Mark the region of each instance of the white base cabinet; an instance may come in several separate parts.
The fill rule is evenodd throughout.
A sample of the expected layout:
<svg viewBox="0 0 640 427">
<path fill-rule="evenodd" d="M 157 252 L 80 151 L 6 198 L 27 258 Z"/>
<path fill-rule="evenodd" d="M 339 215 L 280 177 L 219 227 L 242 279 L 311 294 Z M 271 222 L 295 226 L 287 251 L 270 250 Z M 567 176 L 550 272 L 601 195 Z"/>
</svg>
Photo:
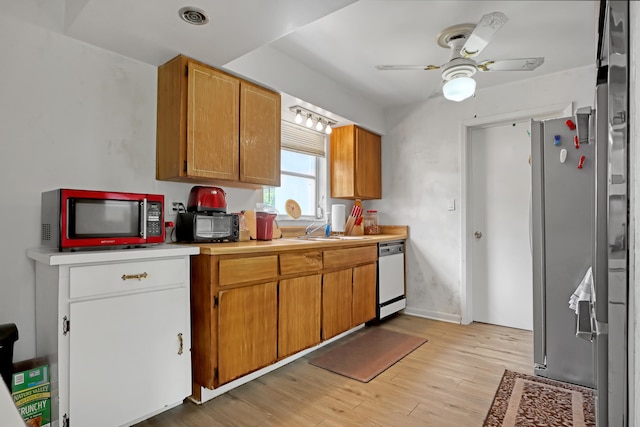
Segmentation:
<svg viewBox="0 0 640 427">
<path fill-rule="evenodd" d="M 27 255 L 36 260 L 36 355 L 49 358 L 52 383 L 52 426 L 76 426 L 109 427 L 130 425 L 178 404 L 191 393 L 190 272 L 190 255 L 199 253 L 198 247 L 163 245 L 155 248 L 76 253 L 65 253 L 30 250 Z"/>
</svg>

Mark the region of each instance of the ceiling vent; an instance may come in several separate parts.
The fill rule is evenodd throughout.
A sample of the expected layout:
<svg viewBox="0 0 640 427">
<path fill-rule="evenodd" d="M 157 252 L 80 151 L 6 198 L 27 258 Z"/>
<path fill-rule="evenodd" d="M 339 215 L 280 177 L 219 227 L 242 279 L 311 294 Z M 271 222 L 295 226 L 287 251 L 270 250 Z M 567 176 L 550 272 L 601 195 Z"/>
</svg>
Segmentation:
<svg viewBox="0 0 640 427">
<path fill-rule="evenodd" d="M 204 11 L 194 7 L 184 7 L 179 10 L 179 14 L 182 20 L 188 23 L 195 25 L 203 25 L 209 23 L 209 18 Z"/>
</svg>

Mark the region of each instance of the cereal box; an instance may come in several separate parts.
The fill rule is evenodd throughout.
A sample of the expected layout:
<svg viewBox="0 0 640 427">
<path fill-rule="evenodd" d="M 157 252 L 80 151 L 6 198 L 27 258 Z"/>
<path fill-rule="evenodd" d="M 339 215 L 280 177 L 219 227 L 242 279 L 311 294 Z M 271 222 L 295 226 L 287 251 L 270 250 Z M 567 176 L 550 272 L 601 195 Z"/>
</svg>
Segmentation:
<svg viewBox="0 0 640 427">
<path fill-rule="evenodd" d="M 51 403 L 50 382 L 48 364 L 12 374 L 12 396 L 20 414 L 25 421 L 27 427 L 49 427 L 51 423 Z"/>
</svg>

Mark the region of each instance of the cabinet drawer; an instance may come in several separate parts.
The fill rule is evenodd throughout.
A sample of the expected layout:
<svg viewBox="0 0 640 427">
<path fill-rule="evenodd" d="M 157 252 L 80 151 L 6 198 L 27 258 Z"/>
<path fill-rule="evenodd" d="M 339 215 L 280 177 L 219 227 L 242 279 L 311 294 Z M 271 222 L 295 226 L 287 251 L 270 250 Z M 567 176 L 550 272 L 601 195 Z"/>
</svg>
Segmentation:
<svg viewBox="0 0 640 427">
<path fill-rule="evenodd" d="M 332 268 L 351 267 L 360 264 L 377 260 L 377 245 L 373 245 L 369 246 L 331 250 L 325 250 L 323 255 L 325 268 Z"/>
<path fill-rule="evenodd" d="M 170 285 L 184 284 L 188 277 L 186 260 L 182 257 L 178 258 L 122 263 L 70 267 L 70 298 L 77 298 L 137 290 Z"/>
<path fill-rule="evenodd" d="M 277 278 L 278 272 L 278 255 L 271 255 L 269 256 L 247 257 L 227 259 L 221 259 L 219 263 L 219 286 L 231 285 L 256 281 L 273 279 Z"/>
<path fill-rule="evenodd" d="M 317 250 L 316 251 L 300 252 L 281 254 L 279 258 L 280 264 L 280 273 L 284 275 L 287 274 L 298 273 L 313 272 L 322 270 L 323 264 L 321 251 Z"/>
</svg>

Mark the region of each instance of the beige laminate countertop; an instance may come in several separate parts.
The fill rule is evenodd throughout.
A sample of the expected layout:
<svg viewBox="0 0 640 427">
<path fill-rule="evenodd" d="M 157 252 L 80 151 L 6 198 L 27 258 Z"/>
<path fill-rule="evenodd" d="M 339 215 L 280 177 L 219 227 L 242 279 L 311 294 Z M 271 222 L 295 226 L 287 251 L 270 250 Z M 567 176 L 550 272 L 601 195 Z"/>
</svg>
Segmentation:
<svg viewBox="0 0 640 427">
<path fill-rule="evenodd" d="M 207 255 L 221 255 L 244 254 L 272 252 L 280 252 L 293 250 L 321 248 L 322 249 L 348 247 L 358 246 L 381 242 L 399 240 L 404 240 L 408 238 L 408 227 L 402 226 L 395 226 L 387 231 L 383 228 L 382 230 L 383 234 L 358 236 L 347 236 L 343 239 L 313 240 L 300 239 L 295 237 L 288 237 L 266 241 L 260 241 L 254 240 L 243 242 L 209 243 L 195 244 L 200 247 L 200 253 Z"/>
</svg>

